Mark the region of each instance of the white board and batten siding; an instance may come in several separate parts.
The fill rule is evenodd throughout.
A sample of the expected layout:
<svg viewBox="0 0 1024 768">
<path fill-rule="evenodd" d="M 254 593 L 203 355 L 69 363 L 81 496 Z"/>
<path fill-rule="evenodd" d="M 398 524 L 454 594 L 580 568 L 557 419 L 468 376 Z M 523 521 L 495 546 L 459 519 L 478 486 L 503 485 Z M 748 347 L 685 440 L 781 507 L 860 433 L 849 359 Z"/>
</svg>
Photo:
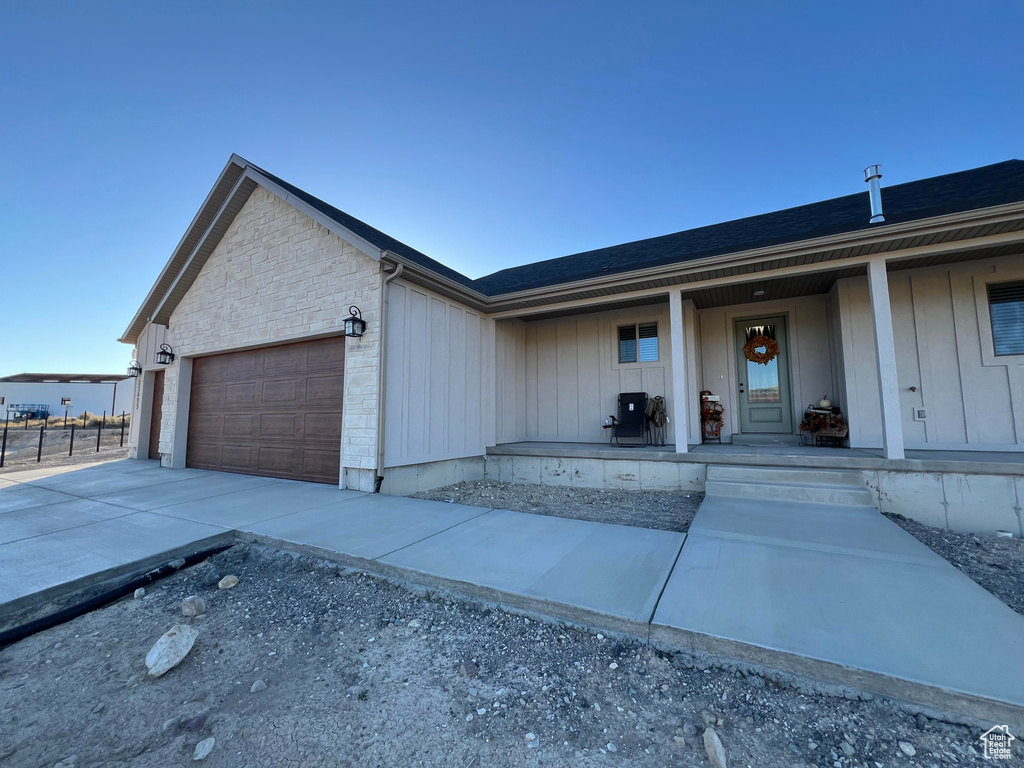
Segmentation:
<svg viewBox="0 0 1024 768">
<path fill-rule="evenodd" d="M 1012 281 L 1024 278 L 1024 256 L 1008 257 L 888 273 L 896 348 L 901 420 L 907 447 L 958 450 L 1024 451 L 1024 365 L 1019 356 L 995 357 L 987 346 L 992 344 L 985 285 L 987 281 Z M 881 447 L 881 421 L 871 311 L 866 278 L 848 278 L 838 282 L 851 433 L 853 447 Z M 925 408 L 926 419 L 915 420 L 915 409 Z"/>
<path fill-rule="evenodd" d="M 385 431 L 385 467 L 393 467 L 483 455 L 487 446 L 495 443 L 494 428 L 494 321 L 462 305 L 400 280 L 389 285 Z"/>
<path fill-rule="evenodd" d="M 668 398 L 671 390 L 671 365 L 669 345 L 669 313 L 667 304 L 525 322 L 517 320 L 499 321 L 497 333 L 498 403 L 498 442 L 535 441 L 605 443 L 610 435 L 602 426 L 608 416 L 617 413 L 617 396 L 623 392 L 646 392 L 652 397 L 659 395 Z M 658 361 L 637 363 L 618 363 L 618 326 L 651 322 L 658 323 Z M 667 427 L 666 442 L 674 442 L 674 431 L 672 423 Z"/>
</svg>

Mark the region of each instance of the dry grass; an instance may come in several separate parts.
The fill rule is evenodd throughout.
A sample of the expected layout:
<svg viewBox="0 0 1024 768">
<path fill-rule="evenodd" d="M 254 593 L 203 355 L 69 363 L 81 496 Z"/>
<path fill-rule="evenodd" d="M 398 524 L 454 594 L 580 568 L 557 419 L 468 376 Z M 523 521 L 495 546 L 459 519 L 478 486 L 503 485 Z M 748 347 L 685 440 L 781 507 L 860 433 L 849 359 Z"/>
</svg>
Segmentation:
<svg viewBox="0 0 1024 768">
<path fill-rule="evenodd" d="M 77 429 L 86 428 L 97 428 L 103 420 L 102 414 L 95 414 L 89 413 L 86 420 L 85 414 L 74 417 L 69 416 L 66 421 L 66 426 L 69 430 L 73 424 Z M 60 429 L 65 427 L 65 420 L 63 416 L 51 416 L 47 419 L 28 419 L 28 430 L 38 429 L 45 424 L 48 429 Z M 120 414 L 115 417 L 106 416 L 105 429 L 121 427 L 121 418 Z M 7 425 L 10 430 L 26 430 L 26 422 L 22 420 L 16 422 L 12 420 Z M 126 429 L 130 426 L 131 418 L 130 414 L 125 414 L 124 421 Z"/>
</svg>

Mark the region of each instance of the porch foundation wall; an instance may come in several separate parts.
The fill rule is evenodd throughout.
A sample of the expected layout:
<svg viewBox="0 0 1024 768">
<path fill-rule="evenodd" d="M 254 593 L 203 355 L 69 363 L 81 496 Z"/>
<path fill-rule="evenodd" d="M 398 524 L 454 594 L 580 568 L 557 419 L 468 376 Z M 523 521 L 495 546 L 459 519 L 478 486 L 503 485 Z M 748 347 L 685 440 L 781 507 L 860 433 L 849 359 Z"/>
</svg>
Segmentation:
<svg viewBox="0 0 1024 768">
<path fill-rule="evenodd" d="M 993 534 L 999 531 L 1009 531 L 1015 536 L 1024 536 L 1024 513 L 1021 506 L 1024 501 L 1024 478 L 1004 475 L 971 474 L 956 472 L 905 472 L 879 471 L 863 471 L 869 488 L 874 494 L 880 511 L 889 514 L 899 514 L 930 526 L 966 533 Z"/>
<path fill-rule="evenodd" d="M 703 492 L 707 465 L 698 463 L 611 459 L 487 455 L 486 460 L 486 479 L 501 482 L 618 490 L 678 491 Z"/>
<path fill-rule="evenodd" d="M 870 467 L 869 463 L 880 463 L 881 459 L 852 459 L 832 460 L 816 457 L 762 456 L 756 462 L 736 455 L 717 461 L 703 461 L 692 453 L 670 458 L 640 459 L 613 457 L 606 458 L 564 455 L 518 455 L 506 453 L 487 453 L 485 476 L 488 480 L 511 483 L 615 490 L 704 492 L 708 466 L 714 464 L 786 469 L 804 467 L 810 469 L 841 469 L 859 471 L 879 510 L 888 514 L 899 514 L 929 526 L 960 532 L 990 535 L 1007 530 L 1015 536 L 1024 537 L 1024 478 L 1015 464 L 986 467 L 983 471 L 961 471 L 968 462 L 940 462 L 948 466 L 892 470 Z M 567 447 L 563 453 L 581 452 Z"/>
<path fill-rule="evenodd" d="M 431 490 L 460 482 L 479 480 L 485 478 L 485 458 L 481 456 L 471 457 L 386 468 L 380 492 L 389 495 L 406 495 Z"/>
</svg>

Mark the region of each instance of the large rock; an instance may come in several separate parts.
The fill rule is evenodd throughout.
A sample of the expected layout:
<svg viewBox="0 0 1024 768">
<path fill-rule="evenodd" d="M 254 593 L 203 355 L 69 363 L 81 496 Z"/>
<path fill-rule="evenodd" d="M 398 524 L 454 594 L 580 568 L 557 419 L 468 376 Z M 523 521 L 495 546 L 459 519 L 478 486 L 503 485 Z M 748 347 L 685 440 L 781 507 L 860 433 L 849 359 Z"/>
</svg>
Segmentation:
<svg viewBox="0 0 1024 768">
<path fill-rule="evenodd" d="M 724 748 L 714 728 L 708 727 L 704 733 L 703 739 L 706 752 L 710 763 L 716 768 L 727 768 L 727 760 Z"/>
<path fill-rule="evenodd" d="M 221 589 L 230 589 L 237 585 L 239 581 L 238 577 L 234 575 L 228 575 L 219 580 L 218 587 Z"/>
<path fill-rule="evenodd" d="M 159 677 L 177 665 L 190 651 L 198 635 L 198 630 L 187 625 L 177 624 L 165 633 L 154 645 L 147 654 L 145 659 L 149 676 L 154 677 Z"/>
<path fill-rule="evenodd" d="M 201 741 L 196 745 L 193 756 L 193 761 L 200 761 L 206 758 L 213 750 L 215 743 L 215 737 L 210 737 Z"/>
<path fill-rule="evenodd" d="M 192 595 L 183 599 L 181 603 L 181 608 L 182 614 L 186 617 L 193 617 L 201 615 L 206 612 L 206 605 L 204 600 L 200 597 Z"/>
</svg>

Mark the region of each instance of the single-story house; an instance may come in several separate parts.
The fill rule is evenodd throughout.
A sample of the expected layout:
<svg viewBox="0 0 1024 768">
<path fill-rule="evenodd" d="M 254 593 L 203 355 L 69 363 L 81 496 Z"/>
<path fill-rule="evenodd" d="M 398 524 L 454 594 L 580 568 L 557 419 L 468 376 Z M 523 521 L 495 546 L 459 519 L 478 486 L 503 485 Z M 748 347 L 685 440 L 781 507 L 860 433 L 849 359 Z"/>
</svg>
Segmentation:
<svg viewBox="0 0 1024 768">
<path fill-rule="evenodd" d="M 332 483 L 355 490 L 405 493 L 477 477 L 601 487 L 702 489 L 707 467 L 718 463 L 862 469 L 881 506 L 958 529 L 1022 531 L 1024 448 L 1024 162 L 1016 160 L 879 189 L 877 165 L 864 173 L 869 186 L 845 197 L 516 267 L 473 280 L 239 157 L 232 156 L 120 340 L 134 346 L 139 365 L 131 438 L 133 454 L 172 467 L 188 466 Z M 606 424 L 617 411 L 617 395 L 634 391 L 665 398 L 665 447 L 610 448 Z M 832 449 L 810 445 L 802 426 L 832 431 Z M 345 320 L 356 310 L 366 324 L 361 337 L 345 336 Z M 702 423 L 714 402 L 718 424 Z M 156 362 L 162 344 L 174 360 Z"/>
<path fill-rule="evenodd" d="M 103 414 L 120 416 L 123 412 L 132 413 L 133 386 L 123 383 L 128 377 L 126 373 L 116 374 L 19 373 L 0 378 L 0 418 L 8 415 L 11 419 L 22 418 L 24 414 L 39 412 L 40 408 L 45 409 L 50 417 L 79 416 L 86 412 L 97 415 Z"/>
</svg>

